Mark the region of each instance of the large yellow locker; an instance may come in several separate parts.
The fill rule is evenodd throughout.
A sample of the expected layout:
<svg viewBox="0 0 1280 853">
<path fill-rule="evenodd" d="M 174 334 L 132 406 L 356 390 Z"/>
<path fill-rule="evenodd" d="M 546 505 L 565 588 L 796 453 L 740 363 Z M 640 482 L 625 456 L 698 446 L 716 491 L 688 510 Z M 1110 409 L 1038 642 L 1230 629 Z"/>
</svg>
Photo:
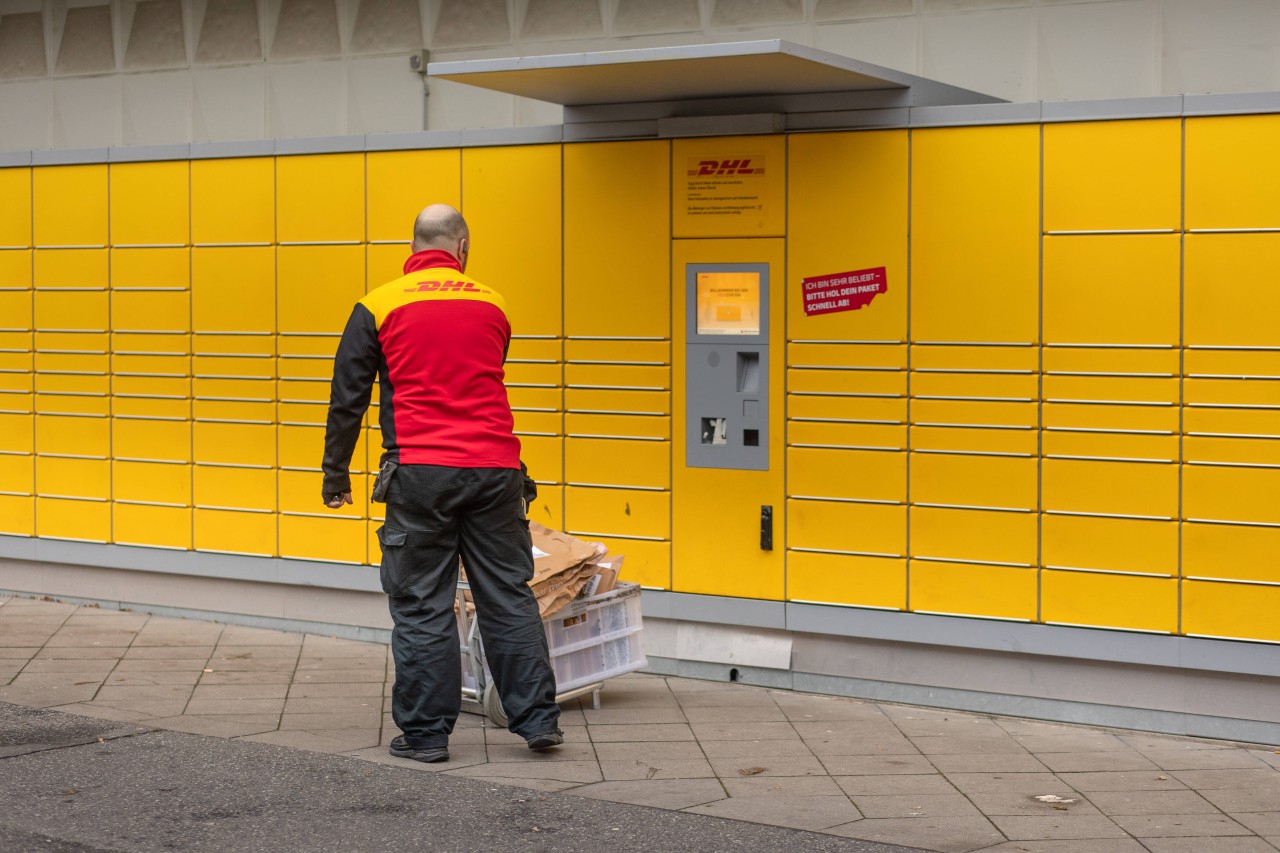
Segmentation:
<svg viewBox="0 0 1280 853">
<path fill-rule="evenodd" d="M 1084 572 L 1045 570 L 1041 575 L 1041 618 L 1044 622 L 1175 634 L 1178 627 L 1178 579 Z"/>
<path fill-rule="evenodd" d="M 972 616 L 1021 621 L 1035 621 L 1037 617 L 1037 570 L 1030 568 L 937 562 L 920 559 L 912 559 L 909 568 L 910 611 Z"/>
<path fill-rule="evenodd" d="M 902 610 L 906 608 L 907 580 L 905 559 L 793 551 L 788 554 L 787 587 L 786 600 L 796 601 L 852 605 L 882 609 Z"/>
<path fill-rule="evenodd" d="M 196 508 L 193 512 L 193 546 L 195 550 L 228 553 L 273 556 L 277 555 L 277 515 L 272 512 L 259 512 L 243 510 L 225 510 Z"/>
<path fill-rule="evenodd" d="M 110 164 L 110 236 L 113 245 L 186 245 L 190 238 L 190 165 L 188 161 L 116 163 Z"/>
<path fill-rule="evenodd" d="M 911 333 L 913 340 L 936 342 L 1032 343 L 1038 340 L 1039 308 L 1039 217 L 1040 145 L 1037 125 L 918 130 L 912 132 L 911 232 Z"/>
<path fill-rule="evenodd" d="M 907 494 L 907 458 L 904 452 L 799 447 L 793 446 L 787 449 L 787 490 L 789 498 L 846 499 L 893 502 L 905 502 Z"/>
<path fill-rule="evenodd" d="M 1183 517 L 1188 520 L 1208 520 L 1280 524 L 1280 503 L 1275 498 L 1280 492 L 1280 469 L 1269 468 L 1185 465 L 1183 469 Z"/>
<path fill-rule="evenodd" d="M 195 245 L 269 244 L 275 241 L 275 159 L 270 157 L 194 160 L 191 164 L 191 240 Z"/>
<path fill-rule="evenodd" d="M 910 510 L 910 555 L 917 560 L 928 560 L 1007 564 L 1030 567 L 1036 565 L 1038 538 L 1036 513 L 912 506 Z"/>
<path fill-rule="evenodd" d="M 620 580 L 637 583 L 647 588 L 667 590 L 671 588 L 671 543 L 666 541 L 660 541 L 601 537 L 597 540 L 607 547 L 610 557 L 623 557 Z"/>
<path fill-rule="evenodd" d="M 572 144 L 564 147 L 564 331 L 569 336 L 671 337 L 669 274 L 670 143 L 666 141 Z"/>
<path fill-rule="evenodd" d="M 0 210 L 0 248 L 28 247 L 32 246 L 32 176 L 30 168 L 0 168 L 0 197 L 6 198 L 6 202 Z"/>
<path fill-rule="evenodd" d="M 150 247 L 146 248 L 113 248 L 110 253 L 111 275 L 112 289 L 189 290 L 191 277 L 191 251 L 186 247 Z"/>
<path fill-rule="evenodd" d="M 0 452 L 11 453 L 30 454 L 35 452 L 35 417 L 28 406 L 24 406 L 25 411 L 17 411 L 18 405 L 15 401 L 20 395 L 0 395 Z"/>
<path fill-rule="evenodd" d="M 35 465 L 36 477 L 36 494 L 43 496 L 105 501 L 111 498 L 111 474 L 110 461 L 106 459 L 67 458 L 51 456 L 37 456 Z"/>
<path fill-rule="evenodd" d="M 1044 226 L 1046 231 L 1179 229 L 1181 222 L 1181 192 L 1182 150 L 1180 118 L 1146 120 L 1054 123 L 1044 125 Z"/>
<path fill-rule="evenodd" d="M 1280 621 L 1275 617 L 1280 610 L 1280 586 L 1188 580 L 1182 583 L 1182 632 L 1188 635 L 1275 642 L 1280 642 Z"/>
<path fill-rule="evenodd" d="M 107 342 L 105 338 L 109 328 L 109 293 L 105 290 L 73 291 L 69 290 L 37 290 L 34 295 L 34 316 L 36 328 L 42 332 L 88 332 L 102 335 L 101 351 L 106 351 Z M 42 350 L 51 347 L 37 346 Z"/>
<path fill-rule="evenodd" d="M 367 240 L 372 241 L 407 241 L 411 239 L 414 222 L 418 213 L 429 204 L 442 203 L 461 209 L 461 155 L 459 149 L 436 149 L 438 150 L 370 152 L 366 155 Z M 407 258 L 407 245 L 402 253 Z"/>
<path fill-rule="evenodd" d="M 28 249 L 12 248 L 2 248 L 0 252 L 0 290 L 27 290 L 33 286 L 33 251 Z M 9 325 L 6 319 L 5 326 Z"/>
<path fill-rule="evenodd" d="M 109 252 L 104 248 L 63 248 L 59 249 L 36 249 L 33 259 L 33 284 L 38 289 L 50 289 L 78 291 L 107 289 L 109 282 Z"/>
<path fill-rule="evenodd" d="M 1276 554 L 1280 552 L 1280 528 L 1273 527 L 1185 522 L 1182 526 L 1182 573 L 1184 578 L 1217 579 L 1229 581 L 1254 581 L 1280 585 L 1280 561 L 1276 561 Z"/>
<path fill-rule="evenodd" d="M 112 457 L 116 459 L 151 460 L 188 463 L 192 461 L 192 423 L 187 420 L 128 418 L 114 417 L 111 423 Z"/>
<path fill-rule="evenodd" d="M 10 332 L 30 331 L 33 327 L 34 293 L 30 290 L 0 290 L 0 324 L 0 328 Z"/>
<path fill-rule="evenodd" d="M 276 428 L 274 424 L 241 423 L 212 421 L 207 422 L 196 420 L 191 427 L 195 462 L 213 465 L 250 465 L 270 469 L 276 464 Z"/>
<path fill-rule="evenodd" d="M 1173 464 L 1112 461 L 1045 459 L 1042 463 L 1042 506 L 1045 511 L 1124 516 L 1139 516 L 1157 519 L 1174 519 L 1178 513 L 1178 466 Z"/>
<path fill-rule="evenodd" d="M 367 523 L 364 519 L 337 517 L 331 517 L 293 515 L 280 515 L 279 520 L 279 551 L 281 557 L 343 563 L 365 564 L 369 556 L 368 548 Z"/>
<path fill-rule="evenodd" d="M 565 522 L 569 531 L 581 537 L 588 538 L 605 535 L 669 540 L 671 532 L 671 493 L 666 491 L 606 488 L 570 487 L 565 488 Z"/>
<path fill-rule="evenodd" d="M 190 293 L 186 291 L 169 291 L 163 292 L 145 291 L 113 290 L 111 296 L 111 318 L 113 330 L 120 332 L 142 332 L 187 334 L 190 329 Z"/>
<path fill-rule="evenodd" d="M 905 450 L 907 445 L 907 427 L 905 423 L 851 423 L 819 421 L 789 421 L 787 425 L 787 439 L 790 446 L 799 447 L 884 450 Z"/>
<path fill-rule="evenodd" d="M 370 244 L 365 247 L 366 279 L 366 292 L 371 292 L 383 285 L 393 281 L 404 275 L 404 266 L 412 251 L 410 243 L 406 241 L 392 244 Z"/>
<path fill-rule="evenodd" d="M 108 242 L 108 167 L 104 164 L 37 167 L 32 169 L 33 192 L 33 236 L 36 247 L 79 246 L 106 246 Z"/>
<path fill-rule="evenodd" d="M 470 227 L 471 245 L 467 273 L 503 295 L 514 334 L 541 335 L 562 335 L 562 186 L 561 147 L 555 144 L 517 147 L 471 148 L 462 151 L 463 211 Z"/>
<path fill-rule="evenodd" d="M 917 454 L 912 454 L 910 466 L 910 486 L 912 503 L 1031 510 L 1036 509 L 1038 502 L 1038 463 L 1037 459 L 1008 456 L 973 456 L 958 454 Z"/>
<path fill-rule="evenodd" d="M 674 140 L 672 147 L 672 211 L 671 218 L 672 236 L 679 238 L 704 238 L 773 237 L 786 235 L 787 138 L 782 135 L 719 137 Z"/>
<path fill-rule="evenodd" d="M 1280 165 L 1273 154 L 1280 145 L 1280 115 L 1190 117 L 1185 124 L 1185 225 L 1189 229 L 1244 228 L 1280 228 Z"/>
<path fill-rule="evenodd" d="M 278 249 L 277 268 L 278 325 L 281 334 L 340 335 L 357 301 L 365 295 L 363 248 L 359 246 L 334 245 L 330 246 L 282 246 Z"/>
<path fill-rule="evenodd" d="M 1185 239 L 1185 341 L 1188 346 L 1280 347 L 1280 331 L 1272 320 L 1280 314 L 1280 290 L 1274 286 L 1275 259 L 1280 255 L 1280 233 L 1256 233 L 1252 234 L 1189 234 Z M 1190 369 L 1195 365 L 1189 365 L 1188 372 L 1209 372 Z M 1249 361 L 1261 361 L 1262 356 L 1256 356 Z M 1239 353 L 1236 358 L 1249 358 Z"/>
<path fill-rule="evenodd" d="M 842 502 L 790 499 L 787 503 L 787 548 L 795 549 L 894 557 L 905 556 L 907 545 L 907 507 L 891 504 Z M 777 535 L 775 528 L 775 548 Z"/>
<path fill-rule="evenodd" d="M 190 550 L 192 545 L 193 511 L 186 507 L 158 506 L 123 503 L 115 502 L 112 507 L 113 540 L 116 544 L 166 548 L 177 550 Z"/>
<path fill-rule="evenodd" d="M 668 440 L 659 442 L 588 438 L 568 438 L 564 444 L 565 481 L 571 485 L 636 487 L 660 489 L 669 489 L 671 484 L 671 444 Z"/>
<path fill-rule="evenodd" d="M 12 496 L 29 496 L 35 493 L 34 480 L 35 473 L 33 456 L 27 453 L 21 453 L 6 451 L 0 453 L 0 493 Z"/>
<path fill-rule="evenodd" d="M 1044 338 L 1046 342 L 1084 344 L 1175 345 L 1179 343 L 1181 298 L 1181 236 L 1177 234 L 1159 235 L 1051 236 L 1044 239 L 1043 284 Z"/>
<path fill-rule="evenodd" d="M 788 140 L 788 229 L 787 336 L 789 340 L 906 341 L 907 320 L 908 131 L 880 131 L 794 135 Z M 864 307 L 854 310 L 806 316 L 802 280 L 884 267 L 886 291 L 877 295 Z"/>
<path fill-rule="evenodd" d="M 105 500 L 88 500 L 41 496 L 35 498 L 35 531 L 37 536 L 105 544 L 111 541 L 111 503 Z"/>
<path fill-rule="evenodd" d="M 322 499 L 323 476 L 319 471 L 279 470 L 277 474 L 279 509 L 284 513 L 318 514 L 335 518 L 368 518 L 369 504 L 364 486 L 366 478 L 357 471 L 352 472 L 352 489 L 353 503 L 336 509 L 327 508 Z"/>
<path fill-rule="evenodd" d="M 193 475 L 193 493 L 195 505 L 200 508 L 264 511 L 276 511 L 277 504 L 276 471 L 268 468 L 227 467 L 196 463 Z"/>
<path fill-rule="evenodd" d="M 36 414 L 36 453 L 107 459 L 110 455 L 110 420 L 105 417 L 80 417 L 72 415 L 50 414 Z"/>
<path fill-rule="evenodd" d="M 1178 524 L 1172 521 L 1045 514 L 1041 520 L 1041 563 L 1047 568 L 1070 569 L 1086 569 L 1172 576 L 1177 575 L 1179 560 Z"/>
<path fill-rule="evenodd" d="M 276 158 L 276 220 L 277 238 L 280 243 L 344 242 L 359 243 L 365 240 L 365 156 L 362 152 L 314 155 L 284 156 Z"/>
<path fill-rule="evenodd" d="M 563 482 L 564 456 L 564 440 L 557 436 L 526 436 L 519 437 L 521 445 L 521 458 L 527 466 L 530 475 L 536 482 L 554 484 Z"/>
<path fill-rule="evenodd" d="M 192 313 L 194 332 L 199 333 L 227 332 L 267 334 L 276 332 L 276 304 L 275 251 L 268 247 L 217 247 L 194 249 L 192 253 Z"/>
<path fill-rule="evenodd" d="M 0 534 L 15 536 L 25 536 L 30 537 L 35 535 L 35 508 L 36 498 L 29 496 L 18 495 L 0 492 Z"/>
<path fill-rule="evenodd" d="M 189 507 L 192 502 L 192 466 L 188 464 L 172 464 L 144 461 L 117 460 L 112 462 L 112 499 L 132 502 L 163 504 L 173 506 Z"/>
</svg>

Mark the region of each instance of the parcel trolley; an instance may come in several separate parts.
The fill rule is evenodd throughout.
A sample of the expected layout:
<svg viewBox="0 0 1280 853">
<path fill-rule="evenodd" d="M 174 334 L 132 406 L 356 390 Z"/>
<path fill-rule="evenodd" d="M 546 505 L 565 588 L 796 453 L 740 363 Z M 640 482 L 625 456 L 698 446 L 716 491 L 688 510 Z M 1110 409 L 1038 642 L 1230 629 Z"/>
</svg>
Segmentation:
<svg viewBox="0 0 1280 853">
<path fill-rule="evenodd" d="M 602 594 L 578 598 L 543 620 L 557 686 L 556 702 L 561 703 L 590 693 L 594 710 L 600 708 L 600 692 L 605 680 L 647 666 L 642 640 L 641 589 L 637 583 L 619 582 L 616 589 Z M 487 666 L 477 620 L 468 614 L 465 594 L 469 589 L 467 582 L 459 582 L 457 616 L 461 642 L 462 690 L 464 707 L 486 715 L 493 723 L 505 727 L 508 721 Z"/>
</svg>

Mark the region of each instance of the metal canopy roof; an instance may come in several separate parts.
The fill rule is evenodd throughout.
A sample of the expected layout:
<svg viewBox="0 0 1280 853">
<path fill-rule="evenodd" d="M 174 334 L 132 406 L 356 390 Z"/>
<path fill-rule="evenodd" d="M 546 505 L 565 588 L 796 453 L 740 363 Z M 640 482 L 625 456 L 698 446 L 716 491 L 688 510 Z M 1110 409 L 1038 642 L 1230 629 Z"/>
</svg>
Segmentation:
<svg viewBox="0 0 1280 853">
<path fill-rule="evenodd" d="M 513 95 L 574 107 L 780 96 L 793 96 L 897 90 L 896 106 L 919 106 L 992 103 L 1000 99 L 781 40 L 758 41 L 496 59 L 483 59 L 429 63 L 427 70 L 429 77 L 477 86 Z"/>
</svg>

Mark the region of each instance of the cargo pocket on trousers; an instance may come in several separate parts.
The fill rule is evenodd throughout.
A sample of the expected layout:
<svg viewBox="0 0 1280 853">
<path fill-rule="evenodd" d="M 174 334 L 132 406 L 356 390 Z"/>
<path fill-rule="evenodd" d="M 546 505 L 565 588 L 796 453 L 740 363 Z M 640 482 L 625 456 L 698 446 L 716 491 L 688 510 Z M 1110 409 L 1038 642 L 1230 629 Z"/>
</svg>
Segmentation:
<svg viewBox="0 0 1280 853">
<path fill-rule="evenodd" d="M 383 525 L 376 530 L 382 553 L 382 558 L 380 566 L 380 580 L 384 592 L 391 596 L 401 595 L 404 581 L 404 558 L 408 536 L 408 532 L 402 529 Z"/>
</svg>

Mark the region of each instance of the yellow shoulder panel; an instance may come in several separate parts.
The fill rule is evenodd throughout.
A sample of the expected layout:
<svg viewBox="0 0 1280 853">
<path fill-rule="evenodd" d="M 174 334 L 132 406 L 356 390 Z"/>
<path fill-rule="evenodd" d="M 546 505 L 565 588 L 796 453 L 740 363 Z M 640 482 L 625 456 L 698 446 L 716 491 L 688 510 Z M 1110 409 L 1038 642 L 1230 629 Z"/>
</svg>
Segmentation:
<svg viewBox="0 0 1280 853">
<path fill-rule="evenodd" d="M 506 314 L 505 300 L 499 293 L 467 276 L 449 268 L 430 268 L 414 272 L 380 286 L 360 300 L 374 315 L 377 327 L 381 328 L 384 319 L 395 309 L 411 303 L 432 300 L 467 300 L 485 302 L 494 305 Z"/>
</svg>

